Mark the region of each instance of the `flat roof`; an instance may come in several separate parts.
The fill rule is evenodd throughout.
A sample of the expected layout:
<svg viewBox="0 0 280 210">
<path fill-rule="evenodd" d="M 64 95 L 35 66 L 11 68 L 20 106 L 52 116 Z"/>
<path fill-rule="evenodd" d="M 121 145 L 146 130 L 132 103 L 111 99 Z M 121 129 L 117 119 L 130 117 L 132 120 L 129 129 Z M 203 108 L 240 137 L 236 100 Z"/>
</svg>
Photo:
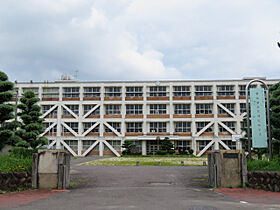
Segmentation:
<svg viewBox="0 0 280 210">
<path fill-rule="evenodd" d="M 47 81 L 43 81 L 39 82 L 35 81 L 35 82 L 31 80 L 30 82 L 14 82 L 17 84 L 40 84 L 44 83 L 48 84 L 63 83 L 151 83 L 162 82 L 166 83 L 171 82 L 232 82 L 249 81 L 255 79 L 259 79 L 267 81 L 280 81 L 280 79 L 267 79 L 263 77 L 246 77 L 242 79 L 221 79 L 217 80 L 213 79 L 207 80 L 198 80 L 200 79 L 194 80 L 179 80 L 181 79 L 175 80 L 177 79 L 171 80 L 102 80 L 90 81 L 70 80 L 65 80 Z"/>
</svg>

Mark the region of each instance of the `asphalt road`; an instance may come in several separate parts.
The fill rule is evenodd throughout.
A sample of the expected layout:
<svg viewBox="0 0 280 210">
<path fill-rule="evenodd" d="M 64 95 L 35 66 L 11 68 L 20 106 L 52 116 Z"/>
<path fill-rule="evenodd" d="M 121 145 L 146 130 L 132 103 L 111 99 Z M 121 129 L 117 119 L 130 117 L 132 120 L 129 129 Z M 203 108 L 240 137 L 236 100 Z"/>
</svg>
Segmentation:
<svg viewBox="0 0 280 210">
<path fill-rule="evenodd" d="M 72 167 L 73 173 L 71 176 L 72 182 L 78 185 L 67 191 L 44 199 L 38 200 L 12 209 L 65 209 L 69 210 L 76 209 L 105 209 L 124 209 L 163 210 L 178 210 L 182 209 L 197 210 L 212 210 L 219 209 L 223 210 L 232 209 L 280 209 L 272 205 L 252 204 L 228 197 L 214 191 L 207 186 L 207 167 L 156 167 L 142 166 L 138 167 L 134 166 L 80 166 L 74 165 L 84 160 L 72 160 Z"/>
</svg>

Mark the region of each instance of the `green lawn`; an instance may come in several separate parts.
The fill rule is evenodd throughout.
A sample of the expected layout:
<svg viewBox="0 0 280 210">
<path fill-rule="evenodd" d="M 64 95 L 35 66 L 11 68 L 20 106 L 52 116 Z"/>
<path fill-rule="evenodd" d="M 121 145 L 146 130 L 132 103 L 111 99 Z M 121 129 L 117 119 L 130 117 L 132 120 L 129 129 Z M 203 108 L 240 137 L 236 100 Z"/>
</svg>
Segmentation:
<svg viewBox="0 0 280 210">
<path fill-rule="evenodd" d="M 147 157 L 143 156 L 136 156 L 128 157 L 130 156 L 126 156 L 124 157 L 118 157 L 106 158 L 98 160 L 90 161 L 79 165 L 97 165 L 118 166 L 135 166 L 137 161 L 139 161 L 141 167 L 142 166 L 158 166 L 160 161 L 162 166 L 181 166 L 181 161 L 184 161 L 184 166 L 202 166 L 204 161 L 205 162 L 207 163 L 207 158 L 201 157 L 203 158 L 180 156 L 182 157 L 172 156 L 151 156 Z"/>
</svg>

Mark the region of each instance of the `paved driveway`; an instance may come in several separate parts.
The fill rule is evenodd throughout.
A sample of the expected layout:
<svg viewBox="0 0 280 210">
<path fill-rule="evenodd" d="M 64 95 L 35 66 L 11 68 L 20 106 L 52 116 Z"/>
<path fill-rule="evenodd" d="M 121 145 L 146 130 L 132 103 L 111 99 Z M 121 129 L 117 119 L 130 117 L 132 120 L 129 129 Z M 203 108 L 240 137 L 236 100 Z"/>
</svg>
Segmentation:
<svg viewBox="0 0 280 210">
<path fill-rule="evenodd" d="M 224 210 L 231 209 L 279 209 L 276 207 L 259 204 L 252 204 L 240 202 L 240 200 L 228 197 L 214 191 L 210 188 L 208 188 L 206 179 L 208 170 L 204 167 L 154 167 L 142 166 L 138 167 L 134 166 L 79 166 L 73 165 L 74 174 L 72 174 L 72 181 L 78 183 L 76 187 L 66 192 L 60 193 L 50 197 L 29 203 L 13 209 L 98 209 L 128 209 L 163 210 L 168 209 L 173 210 L 188 209 L 193 210 L 220 209 Z"/>
</svg>

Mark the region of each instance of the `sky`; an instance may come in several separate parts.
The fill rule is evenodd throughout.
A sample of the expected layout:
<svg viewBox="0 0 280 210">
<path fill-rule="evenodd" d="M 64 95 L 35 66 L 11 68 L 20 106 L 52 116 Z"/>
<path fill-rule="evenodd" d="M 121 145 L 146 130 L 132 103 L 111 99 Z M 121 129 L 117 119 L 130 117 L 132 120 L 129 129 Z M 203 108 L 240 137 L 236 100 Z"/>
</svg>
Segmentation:
<svg viewBox="0 0 280 210">
<path fill-rule="evenodd" d="M 280 0 L 274 0 L 109 0 L 28 0 L 22 1 L 14 0 L 0 1 L 0 70 L 8 74 L 10 80 L 25 81 L 52 81 L 60 79 L 62 74 L 74 75 L 77 70 L 77 79 L 83 81 L 106 80 L 160 80 L 225 79 L 241 79 L 245 77 L 258 76 L 280 79 L 280 50 L 277 46 L 277 41 L 280 41 Z"/>
</svg>

